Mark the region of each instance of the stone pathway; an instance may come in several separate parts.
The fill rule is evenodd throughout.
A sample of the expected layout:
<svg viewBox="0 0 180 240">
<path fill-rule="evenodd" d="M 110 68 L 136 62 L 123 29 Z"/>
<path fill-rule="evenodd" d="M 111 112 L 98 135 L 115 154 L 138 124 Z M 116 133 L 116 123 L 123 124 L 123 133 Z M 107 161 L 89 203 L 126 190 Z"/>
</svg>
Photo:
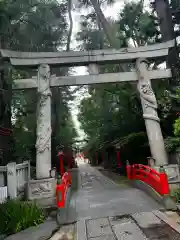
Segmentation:
<svg viewBox="0 0 180 240">
<path fill-rule="evenodd" d="M 77 240 L 159 240 L 178 240 L 180 237 L 178 230 L 180 231 L 180 229 L 176 229 L 171 227 L 165 221 L 164 215 L 158 217 L 159 213 L 162 214 L 158 211 L 153 212 L 146 212 L 136 213 L 131 215 L 111 217 L 101 218 L 88 220 L 84 220 L 78 221 L 77 226 Z"/>
<path fill-rule="evenodd" d="M 108 217 L 93 219 L 85 220 L 81 220 L 76 223 L 63 226 L 49 239 L 52 240 L 180 240 L 180 227 L 175 221 L 171 221 L 165 214 L 157 210 L 155 210 L 151 212 L 144 212 L 127 215 Z"/>
<path fill-rule="evenodd" d="M 103 175 L 96 169 L 86 164 L 79 166 L 79 190 L 72 196 L 66 220 L 64 223 L 69 224 L 60 228 L 53 236 L 50 240 L 159 240 L 173 240 L 180 239 L 180 229 L 179 225 L 173 222 L 163 213 L 158 210 L 163 207 L 141 191 L 127 186 L 119 186 Z"/>
<path fill-rule="evenodd" d="M 110 179 L 103 175 L 96 169 L 87 164 L 83 164 L 79 166 L 79 190 L 72 196 L 66 221 L 70 223 L 76 221 L 85 219 L 98 218 L 103 217 L 120 215 L 127 214 L 132 214 L 138 212 L 144 212 L 162 208 L 162 206 L 160 205 L 150 197 L 140 190 L 130 187 L 125 185 L 121 186 L 110 180 Z"/>
</svg>

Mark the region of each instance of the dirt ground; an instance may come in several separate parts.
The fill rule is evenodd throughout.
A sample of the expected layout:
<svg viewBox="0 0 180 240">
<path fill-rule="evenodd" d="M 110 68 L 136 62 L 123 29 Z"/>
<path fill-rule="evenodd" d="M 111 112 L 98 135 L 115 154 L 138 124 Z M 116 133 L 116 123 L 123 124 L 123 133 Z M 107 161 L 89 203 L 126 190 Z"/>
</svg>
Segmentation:
<svg viewBox="0 0 180 240">
<path fill-rule="evenodd" d="M 119 174 L 113 172 L 112 170 L 108 169 L 99 169 L 100 172 L 105 176 L 109 178 L 118 184 L 126 186 L 130 186 L 130 182 L 127 177 L 123 176 L 122 176 Z"/>
</svg>

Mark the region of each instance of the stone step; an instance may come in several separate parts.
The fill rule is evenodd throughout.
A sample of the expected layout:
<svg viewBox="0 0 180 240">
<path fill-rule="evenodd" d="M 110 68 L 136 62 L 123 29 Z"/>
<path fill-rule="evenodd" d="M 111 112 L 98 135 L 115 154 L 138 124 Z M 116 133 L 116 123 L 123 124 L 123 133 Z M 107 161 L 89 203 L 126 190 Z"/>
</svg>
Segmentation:
<svg viewBox="0 0 180 240">
<path fill-rule="evenodd" d="M 81 220 L 74 224 L 67 225 L 60 228 L 53 236 L 50 240 L 156 240 L 160 239 L 167 240 L 176 240 L 180 239 L 180 225 L 177 224 L 177 222 L 173 221 L 165 214 L 161 212 L 156 210 L 151 212 L 143 212 L 137 213 L 130 215 L 125 215 L 110 217 L 106 217 L 93 219 Z"/>
</svg>

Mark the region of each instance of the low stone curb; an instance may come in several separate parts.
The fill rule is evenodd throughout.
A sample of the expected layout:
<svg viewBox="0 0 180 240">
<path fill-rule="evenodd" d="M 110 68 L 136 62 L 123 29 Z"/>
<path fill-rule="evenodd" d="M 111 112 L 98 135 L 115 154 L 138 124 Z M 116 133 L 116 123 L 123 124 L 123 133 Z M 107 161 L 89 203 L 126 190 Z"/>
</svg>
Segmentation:
<svg viewBox="0 0 180 240">
<path fill-rule="evenodd" d="M 31 227 L 20 232 L 9 236 L 6 238 L 4 239 L 7 240 L 41 240 L 46 240 L 50 238 L 55 230 L 57 230 L 58 226 L 56 221 L 51 219 L 47 220 L 44 223 L 37 226 Z"/>
<path fill-rule="evenodd" d="M 177 208 L 177 212 L 179 216 L 180 214 L 180 204 L 178 204 L 180 203 L 176 204 Z"/>
<path fill-rule="evenodd" d="M 6 239 L 7 236 L 5 235 L 0 235 L 0 240 L 2 240 Z"/>
<path fill-rule="evenodd" d="M 68 190 L 67 194 L 67 198 L 65 208 L 58 209 L 57 212 L 57 218 L 56 216 L 57 223 L 59 226 L 66 222 L 67 218 L 69 203 L 70 205 L 71 195 L 71 186 Z"/>
<path fill-rule="evenodd" d="M 132 186 L 141 190 L 148 194 L 150 196 L 159 203 L 167 210 L 172 210 L 176 211 L 177 209 L 176 203 L 167 195 L 163 196 L 158 193 L 150 186 L 142 181 L 138 180 L 132 180 L 131 182 Z"/>
<path fill-rule="evenodd" d="M 168 216 L 160 211 L 156 210 L 153 210 L 152 213 L 158 217 L 160 219 L 167 224 L 173 229 L 177 232 L 180 233 L 180 225 L 171 220 Z"/>
<path fill-rule="evenodd" d="M 56 232 L 49 240 L 58 240 L 62 239 L 71 240 L 75 240 L 76 238 L 76 224 L 68 224 L 70 225 L 63 226 L 59 228 Z"/>
</svg>

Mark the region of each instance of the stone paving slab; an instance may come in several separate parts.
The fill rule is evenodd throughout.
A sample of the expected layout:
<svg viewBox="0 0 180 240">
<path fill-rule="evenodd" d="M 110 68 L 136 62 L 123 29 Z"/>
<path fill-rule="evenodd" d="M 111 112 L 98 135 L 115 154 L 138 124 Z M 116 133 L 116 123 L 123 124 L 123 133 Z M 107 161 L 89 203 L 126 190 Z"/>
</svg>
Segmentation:
<svg viewBox="0 0 180 240">
<path fill-rule="evenodd" d="M 152 225 L 161 225 L 161 220 L 157 217 L 151 212 L 143 212 L 139 213 L 136 213 L 132 215 L 133 218 L 138 224 L 141 228 L 146 228 Z"/>
<path fill-rule="evenodd" d="M 132 215 L 120 216 L 109 217 L 96 219 L 86 220 L 83 221 L 83 227 L 82 225 L 82 221 L 78 222 L 82 228 L 77 228 L 77 238 L 74 240 L 107 240 L 156 240 L 160 239 L 167 240 L 176 240 L 180 239 L 180 231 L 175 231 L 175 227 L 172 228 L 169 224 L 170 221 L 165 214 L 158 211 L 158 213 L 161 218 L 157 217 L 156 215 L 151 212 L 147 212 L 137 213 Z M 166 222 L 163 221 L 164 217 L 166 220 Z M 81 229 L 81 231 L 78 230 Z"/>
<path fill-rule="evenodd" d="M 137 225 L 136 223 L 129 221 L 128 222 L 121 224 L 123 223 L 118 224 L 113 226 L 114 234 L 115 232 L 116 239 L 121 240 L 147 240 L 146 236 L 143 233 Z"/>
<path fill-rule="evenodd" d="M 85 220 L 81 220 L 83 221 L 78 221 L 77 224 L 77 231 L 76 236 L 77 238 L 75 239 L 82 240 L 87 240 L 87 233 L 86 224 Z"/>
<path fill-rule="evenodd" d="M 159 211 L 156 211 L 155 214 L 151 212 L 145 212 L 133 214 L 132 215 L 108 217 L 88 220 L 83 220 L 79 221 L 75 224 L 66 225 L 61 227 L 49 240 L 180 240 L 180 232 L 177 224 L 173 223 L 173 225 L 168 217 L 163 213 Z"/>
<path fill-rule="evenodd" d="M 88 220 L 86 222 L 87 230 L 87 234 L 88 238 L 92 238 L 97 237 L 102 235 L 104 236 L 113 234 L 112 233 L 111 227 L 109 223 L 108 218 L 98 218 L 100 219 Z"/>
<path fill-rule="evenodd" d="M 89 238 L 89 240 L 116 240 L 113 235 L 107 235 L 105 236 L 101 236 L 93 238 Z"/>
</svg>

